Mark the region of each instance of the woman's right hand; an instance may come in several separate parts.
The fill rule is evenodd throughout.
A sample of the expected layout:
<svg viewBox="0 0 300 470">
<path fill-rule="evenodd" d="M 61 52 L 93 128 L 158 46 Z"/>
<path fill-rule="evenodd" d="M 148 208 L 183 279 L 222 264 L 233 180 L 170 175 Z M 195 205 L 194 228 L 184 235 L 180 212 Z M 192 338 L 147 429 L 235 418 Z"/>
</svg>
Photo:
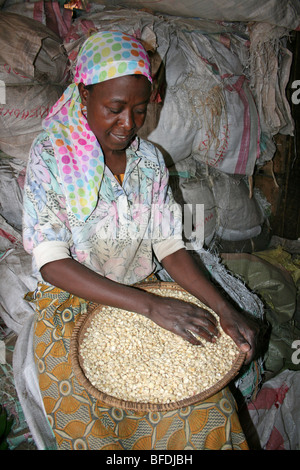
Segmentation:
<svg viewBox="0 0 300 470">
<path fill-rule="evenodd" d="M 168 297 L 162 297 L 153 295 L 151 311 L 147 316 L 157 324 L 162 327 L 182 337 L 191 343 L 197 345 L 201 345 L 201 340 L 197 340 L 194 335 L 198 337 L 203 338 L 211 342 L 215 341 L 219 334 L 217 324 L 217 320 L 210 312 L 195 305 L 181 300 Z"/>
</svg>

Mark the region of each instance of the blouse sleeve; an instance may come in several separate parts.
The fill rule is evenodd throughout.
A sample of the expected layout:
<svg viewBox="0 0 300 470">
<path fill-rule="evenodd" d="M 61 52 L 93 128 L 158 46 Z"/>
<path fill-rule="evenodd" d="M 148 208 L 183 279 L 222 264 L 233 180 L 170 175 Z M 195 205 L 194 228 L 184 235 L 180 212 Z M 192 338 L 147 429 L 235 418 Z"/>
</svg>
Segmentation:
<svg viewBox="0 0 300 470">
<path fill-rule="evenodd" d="M 157 154 L 160 167 L 160 176 L 155 188 L 156 199 L 153 207 L 152 222 L 154 230 L 153 237 L 153 250 L 159 262 L 165 257 L 181 249 L 186 248 L 182 236 L 182 208 L 175 200 L 171 189 L 169 185 L 169 173 L 164 161 L 161 151 L 157 150 Z"/>
<path fill-rule="evenodd" d="M 57 167 L 52 147 L 47 135 L 43 133 L 35 140 L 32 146 L 27 167 L 24 190 L 23 211 L 23 240 L 24 248 L 28 253 L 33 254 L 38 270 L 45 264 L 51 261 L 70 257 L 71 233 L 68 226 L 68 221 L 65 200 L 60 187 Z"/>
</svg>

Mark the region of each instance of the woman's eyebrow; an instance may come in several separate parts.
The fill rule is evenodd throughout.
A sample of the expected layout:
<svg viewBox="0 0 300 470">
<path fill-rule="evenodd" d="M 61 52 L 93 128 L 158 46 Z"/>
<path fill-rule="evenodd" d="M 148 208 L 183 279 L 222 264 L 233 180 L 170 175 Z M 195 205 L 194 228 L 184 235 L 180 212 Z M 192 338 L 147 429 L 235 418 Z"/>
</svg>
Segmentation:
<svg viewBox="0 0 300 470">
<path fill-rule="evenodd" d="M 126 101 L 118 98 L 111 98 L 110 101 L 111 102 L 115 103 L 126 104 Z"/>
<path fill-rule="evenodd" d="M 126 105 L 127 103 L 127 101 L 120 98 L 111 98 L 110 102 L 113 103 L 123 104 Z M 141 102 L 137 103 L 136 106 L 148 103 L 149 99 L 146 99 Z"/>
</svg>

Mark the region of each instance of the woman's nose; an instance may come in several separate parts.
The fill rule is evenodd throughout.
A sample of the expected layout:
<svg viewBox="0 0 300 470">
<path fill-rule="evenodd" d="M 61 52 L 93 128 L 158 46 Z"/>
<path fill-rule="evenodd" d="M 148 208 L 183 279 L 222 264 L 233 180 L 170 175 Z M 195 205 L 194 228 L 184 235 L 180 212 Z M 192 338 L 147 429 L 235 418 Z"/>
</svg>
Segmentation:
<svg viewBox="0 0 300 470">
<path fill-rule="evenodd" d="M 129 130 L 131 130 L 136 127 L 135 126 L 134 114 L 133 113 L 130 109 L 124 110 L 121 117 L 121 125 L 124 129 Z"/>
</svg>

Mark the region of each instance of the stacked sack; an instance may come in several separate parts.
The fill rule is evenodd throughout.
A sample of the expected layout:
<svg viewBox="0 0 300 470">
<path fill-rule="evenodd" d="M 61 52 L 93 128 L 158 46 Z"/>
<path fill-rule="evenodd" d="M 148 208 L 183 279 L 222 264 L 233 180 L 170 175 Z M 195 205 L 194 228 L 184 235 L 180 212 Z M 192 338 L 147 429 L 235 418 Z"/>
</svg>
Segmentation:
<svg viewBox="0 0 300 470">
<path fill-rule="evenodd" d="M 140 134 L 156 144 L 163 153 L 171 175 L 171 182 L 178 201 L 182 204 L 204 204 L 204 240 L 207 247 L 217 238 L 234 243 L 255 238 L 260 235 L 266 217 L 255 194 L 250 198 L 246 178 L 253 174 L 255 166 L 273 157 L 274 149 L 265 145 L 275 131 L 266 115 L 262 116 L 258 90 L 263 90 L 265 85 L 261 83 L 259 89 L 257 76 L 249 74 L 260 57 L 249 48 L 249 39 L 255 37 L 256 42 L 267 44 L 269 36 L 262 38 L 262 32 L 254 35 L 258 25 L 249 30 L 247 23 L 218 22 L 213 20 L 185 18 L 157 15 L 140 10 L 133 11 L 127 8 L 106 8 L 102 5 L 91 4 L 88 12 L 79 15 L 61 37 L 43 23 L 13 13 L 3 12 L 0 21 L 1 32 L 5 45 L 0 54 L 0 79 L 4 85 L 1 90 L 2 103 L 0 109 L 0 149 L 9 155 L 26 161 L 31 143 L 41 129 L 43 119 L 54 102 L 59 98 L 72 74 L 78 51 L 84 40 L 93 32 L 114 28 L 134 35 L 141 39 L 150 54 L 154 78 L 154 90 L 149 107 L 146 122 Z M 288 124 L 285 129 L 292 133 L 292 121 L 287 120 Z M 277 99 L 277 104 L 284 103 L 284 92 Z M 273 30 L 272 42 L 281 38 Z M 289 64 L 285 62 L 284 75 L 289 71 Z M 269 130 L 265 124 L 267 120 L 269 124 Z"/>
<path fill-rule="evenodd" d="M 61 39 L 53 32 L 38 21 L 17 14 L 2 12 L 0 19 L 0 36 L 3 46 L 0 51 L 0 82 L 1 86 L 0 119 L 0 150 L 12 157 L 24 160 L 28 160 L 28 153 L 33 140 L 38 135 L 42 128 L 42 122 L 52 106 L 62 94 L 66 82 L 67 56 L 64 51 Z"/>
<path fill-rule="evenodd" d="M 256 101 L 251 89 L 247 65 L 249 61 L 249 34 L 246 23 L 222 23 L 208 20 L 163 16 L 137 10 L 132 15 L 132 10 L 125 8 L 105 8 L 101 5 L 92 5 L 88 14 L 83 14 L 73 22 L 68 34 L 64 39 L 64 46 L 68 54 L 72 72 L 78 51 L 82 43 L 91 32 L 113 28 L 140 37 L 150 55 L 154 78 L 154 91 L 148 109 L 146 121 L 139 135 L 151 141 L 161 149 L 170 172 L 172 185 L 177 201 L 183 205 L 192 204 L 193 220 L 195 221 L 196 204 L 204 204 L 204 241 L 206 246 L 211 246 L 216 237 L 231 244 L 225 248 L 229 251 L 241 246 L 239 242 L 256 238 L 261 234 L 266 216 L 255 194 L 251 197 L 247 183 L 260 159 L 267 160 L 273 157 L 274 149 L 271 145 L 266 149 L 265 143 L 271 136 L 266 126 L 262 134 L 261 122 Z"/>
<path fill-rule="evenodd" d="M 252 191 L 251 185 L 246 178 L 240 175 L 230 175 L 202 163 L 201 164 L 192 156 L 174 167 L 170 168 L 170 182 L 176 201 L 184 208 L 185 203 L 191 205 L 193 226 L 202 222 L 197 219 L 197 205 L 204 204 L 203 219 L 203 245 L 210 248 L 214 247 L 219 251 L 252 251 L 262 246 L 267 246 L 270 239 L 268 227 L 269 204 L 258 191 Z M 187 232 L 187 241 L 198 250 L 197 240 Z"/>
<path fill-rule="evenodd" d="M 73 65 L 79 48 L 90 32 L 113 28 L 134 35 L 143 41 L 155 64 L 154 71 L 156 88 L 164 92 L 163 96 L 155 95 L 155 107 L 151 105 L 143 135 L 160 147 L 169 166 L 195 154 L 200 161 L 229 174 L 251 175 L 256 165 L 261 165 L 273 158 L 276 149 L 272 137 L 279 132 L 292 136 L 294 125 L 285 94 L 291 63 L 291 55 L 286 46 L 290 31 L 300 23 L 299 6 L 291 2 L 287 15 L 285 2 L 271 0 L 262 13 L 257 0 L 254 0 L 263 22 L 249 23 L 246 19 L 250 9 L 245 7 L 243 21 L 217 21 L 216 16 L 220 10 L 225 8 L 226 3 L 216 11 L 211 8 L 214 18 L 197 14 L 198 19 L 156 14 L 143 10 L 124 8 L 90 4 L 88 13 L 84 13 L 74 20 L 68 34 L 64 38 L 64 44 Z M 182 8 L 182 2 L 172 2 L 172 7 L 162 0 L 154 5 L 158 10 L 164 6 L 175 15 L 178 7 Z M 194 2 L 189 9 L 190 17 L 197 6 Z M 139 2 L 141 9 L 148 2 Z M 199 9 L 206 9 L 201 2 Z M 276 2 L 275 10 L 270 7 Z M 132 2 L 122 2 L 128 6 Z"/>
<path fill-rule="evenodd" d="M 184 2 L 180 0 L 150 0 L 102 0 L 101 3 L 109 6 L 116 5 L 121 5 L 134 8 L 154 8 L 157 12 L 185 17 L 198 17 L 213 20 L 217 20 L 241 22 L 260 22 L 265 21 L 271 24 L 282 26 L 292 29 L 295 29 L 300 26 L 300 5 L 298 0 L 264 0 L 263 6 L 261 0 L 249 0 L 245 2 L 229 0 L 224 0 L 221 2 L 218 0 L 201 0 L 201 2 L 193 0 L 185 0 Z"/>
<path fill-rule="evenodd" d="M 2 12 L 0 18 L 0 38 L 1 42 L 0 57 L 0 280 L 0 313 L 7 326 L 18 334 L 27 320 L 33 313 L 33 307 L 23 299 L 26 292 L 35 288 L 36 280 L 32 275 L 32 257 L 25 252 L 22 243 L 22 216 L 23 188 L 27 162 L 30 148 L 34 139 L 42 131 L 42 122 L 51 107 L 61 95 L 66 85 L 67 75 L 67 56 L 64 51 L 61 38 L 39 21 L 13 13 Z"/>
</svg>

